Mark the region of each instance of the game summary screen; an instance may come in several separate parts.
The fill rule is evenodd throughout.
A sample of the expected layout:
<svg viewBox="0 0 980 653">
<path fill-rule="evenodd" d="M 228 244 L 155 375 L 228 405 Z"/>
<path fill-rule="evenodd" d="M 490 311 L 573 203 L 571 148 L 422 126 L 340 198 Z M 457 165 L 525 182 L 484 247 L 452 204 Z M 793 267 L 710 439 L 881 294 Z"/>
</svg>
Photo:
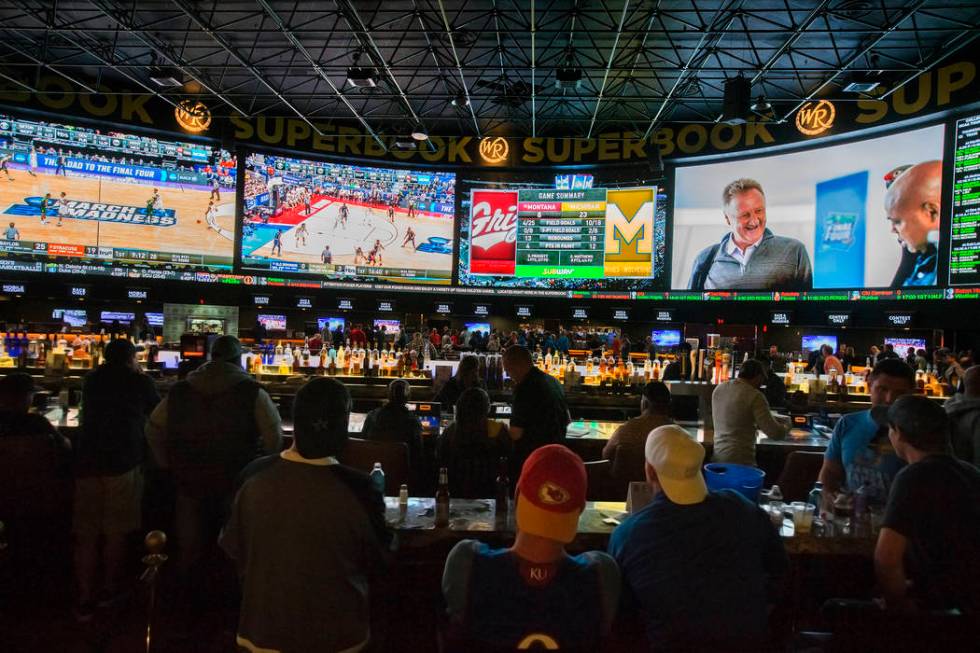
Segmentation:
<svg viewBox="0 0 980 653">
<path fill-rule="evenodd" d="M 672 253 L 672 289 L 803 291 L 813 289 L 912 288 L 942 285 L 938 273 L 945 126 L 941 124 L 858 141 L 790 153 L 680 167 L 675 172 Z"/>
<path fill-rule="evenodd" d="M 461 285 L 526 288 L 640 290 L 664 287 L 665 229 L 666 219 L 664 195 L 658 195 L 658 187 L 616 189 L 596 188 L 569 190 L 550 188 L 472 189 L 468 198 L 469 217 L 460 226 L 459 280 Z"/>
<path fill-rule="evenodd" d="M 34 265 L 38 272 L 53 264 L 74 263 L 100 264 L 115 267 L 145 267 L 217 272 L 232 271 L 234 252 L 236 162 L 232 155 L 205 145 L 0 115 L 0 262 Z"/>
<path fill-rule="evenodd" d="M 447 285 L 451 282 L 455 201 L 455 173 L 399 170 L 346 165 L 254 153 L 247 157 L 241 247 L 242 270 L 300 274 L 317 278 L 404 281 Z"/>
</svg>

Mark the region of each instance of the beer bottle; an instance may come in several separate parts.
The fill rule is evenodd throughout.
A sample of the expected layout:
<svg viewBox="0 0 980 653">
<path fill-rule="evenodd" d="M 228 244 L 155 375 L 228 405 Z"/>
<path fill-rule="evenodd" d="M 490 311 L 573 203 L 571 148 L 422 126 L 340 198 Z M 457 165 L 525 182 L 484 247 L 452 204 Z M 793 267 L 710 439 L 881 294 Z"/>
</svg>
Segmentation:
<svg viewBox="0 0 980 653">
<path fill-rule="evenodd" d="M 441 466 L 439 474 L 439 479 L 437 491 L 435 497 L 435 527 L 442 528 L 448 527 L 449 523 L 450 509 L 450 499 L 447 468 Z"/>
<path fill-rule="evenodd" d="M 510 491 L 510 481 L 508 473 L 508 461 L 507 457 L 500 457 L 499 461 L 498 474 L 496 479 L 495 510 L 497 515 L 505 516 L 509 511 Z"/>
</svg>

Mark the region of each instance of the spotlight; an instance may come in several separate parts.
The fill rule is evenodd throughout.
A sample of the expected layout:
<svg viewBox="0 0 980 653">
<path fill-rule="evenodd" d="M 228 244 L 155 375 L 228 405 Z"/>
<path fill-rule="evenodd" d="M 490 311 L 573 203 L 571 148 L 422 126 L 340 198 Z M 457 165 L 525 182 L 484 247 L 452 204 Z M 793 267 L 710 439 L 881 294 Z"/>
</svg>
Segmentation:
<svg viewBox="0 0 980 653">
<path fill-rule="evenodd" d="M 761 114 L 766 114 L 772 110 L 772 104 L 768 101 L 764 95 L 759 95 L 755 103 L 751 106 L 751 110 L 756 113 Z"/>
<path fill-rule="evenodd" d="M 469 106 L 470 102 L 468 96 L 464 93 L 459 93 L 451 102 L 452 105 L 458 107 L 465 107 Z"/>
<path fill-rule="evenodd" d="M 378 74 L 374 69 L 358 67 L 349 67 L 347 73 L 347 83 L 354 87 L 366 87 L 373 88 L 377 86 L 378 80 Z"/>
<path fill-rule="evenodd" d="M 581 68 L 568 67 L 556 68 L 555 81 L 555 86 L 559 89 L 576 89 L 580 86 L 583 74 Z"/>
<path fill-rule="evenodd" d="M 416 141 L 426 141 L 429 137 L 426 129 L 420 124 L 414 127 L 411 133 L 411 137 Z"/>
</svg>

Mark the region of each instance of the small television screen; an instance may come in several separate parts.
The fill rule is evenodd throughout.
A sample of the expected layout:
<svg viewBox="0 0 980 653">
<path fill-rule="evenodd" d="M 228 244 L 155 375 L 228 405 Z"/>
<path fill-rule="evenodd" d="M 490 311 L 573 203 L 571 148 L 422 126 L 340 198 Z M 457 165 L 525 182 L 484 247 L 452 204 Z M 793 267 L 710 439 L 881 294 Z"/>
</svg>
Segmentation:
<svg viewBox="0 0 980 653">
<path fill-rule="evenodd" d="M 812 351 L 818 351 L 824 345 L 829 345 L 836 353 L 838 343 L 837 336 L 831 335 L 809 334 L 802 337 L 802 349 L 807 352 Z"/>
<path fill-rule="evenodd" d="M 162 327 L 164 323 L 164 318 L 163 313 L 155 312 L 146 312 L 145 315 L 150 326 L 155 327 Z"/>
<path fill-rule="evenodd" d="M 87 321 L 87 314 L 86 310 L 80 309 L 54 309 L 52 313 L 52 318 L 60 320 L 65 324 L 72 327 L 84 327 Z"/>
<path fill-rule="evenodd" d="M 678 330 L 666 330 L 654 329 L 651 333 L 652 341 L 655 346 L 664 347 L 672 347 L 680 345 L 681 339 L 681 332 Z"/>
<path fill-rule="evenodd" d="M 263 325 L 269 331 L 286 331 L 286 316 L 277 314 L 259 314 L 257 317 L 257 321 Z"/>
<path fill-rule="evenodd" d="M 904 357 L 910 347 L 916 350 L 922 349 L 926 349 L 927 344 L 926 339 L 922 338 L 898 337 L 889 337 L 884 340 L 885 345 L 891 344 L 897 354 Z"/>
<path fill-rule="evenodd" d="M 489 334 L 491 330 L 491 326 L 489 323 L 475 322 L 468 322 L 464 324 L 465 330 L 469 333 L 473 333 L 479 331 L 485 334 Z"/>
<path fill-rule="evenodd" d="M 179 351 L 166 350 L 157 352 L 157 362 L 162 369 L 174 370 L 178 369 L 181 357 Z"/>
<path fill-rule="evenodd" d="M 128 325 L 132 323 L 135 319 L 135 314 L 130 312 L 102 311 L 100 314 L 100 321 L 109 324 L 116 322 Z"/>
<path fill-rule="evenodd" d="M 383 325 L 387 334 L 400 334 L 401 330 L 401 323 L 399 320 L 383 319 L 377 319 L 373 321 L 375 328 L 380 329 Z"/>
<path fill-rule="evenodd" d="M 346 323 L 345 318 L 339 317 L 317 317 L 318 330 L 322 331 L 326 326 L 331 332 L 335 331 L 339 326 L 342 330 Z"/>
</svg>

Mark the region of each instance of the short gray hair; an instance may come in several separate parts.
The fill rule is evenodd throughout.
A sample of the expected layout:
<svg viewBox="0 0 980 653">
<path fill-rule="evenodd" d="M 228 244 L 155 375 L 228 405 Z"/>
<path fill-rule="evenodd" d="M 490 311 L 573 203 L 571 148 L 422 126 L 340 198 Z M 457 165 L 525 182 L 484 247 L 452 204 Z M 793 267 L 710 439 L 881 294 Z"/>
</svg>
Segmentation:
<svg viewBox="0 0 980 653">
<path fill-rule="evenodd" d="M 753 189 L 758 191 L 764 196 L 765 194 L 761 185 L 758 181 L 750 178 L 740 178 L 729 183 L 724 189 L 722 194 L 723 206 L 726 207 L 735 196 L 746 192 Z"/>
</svg>

